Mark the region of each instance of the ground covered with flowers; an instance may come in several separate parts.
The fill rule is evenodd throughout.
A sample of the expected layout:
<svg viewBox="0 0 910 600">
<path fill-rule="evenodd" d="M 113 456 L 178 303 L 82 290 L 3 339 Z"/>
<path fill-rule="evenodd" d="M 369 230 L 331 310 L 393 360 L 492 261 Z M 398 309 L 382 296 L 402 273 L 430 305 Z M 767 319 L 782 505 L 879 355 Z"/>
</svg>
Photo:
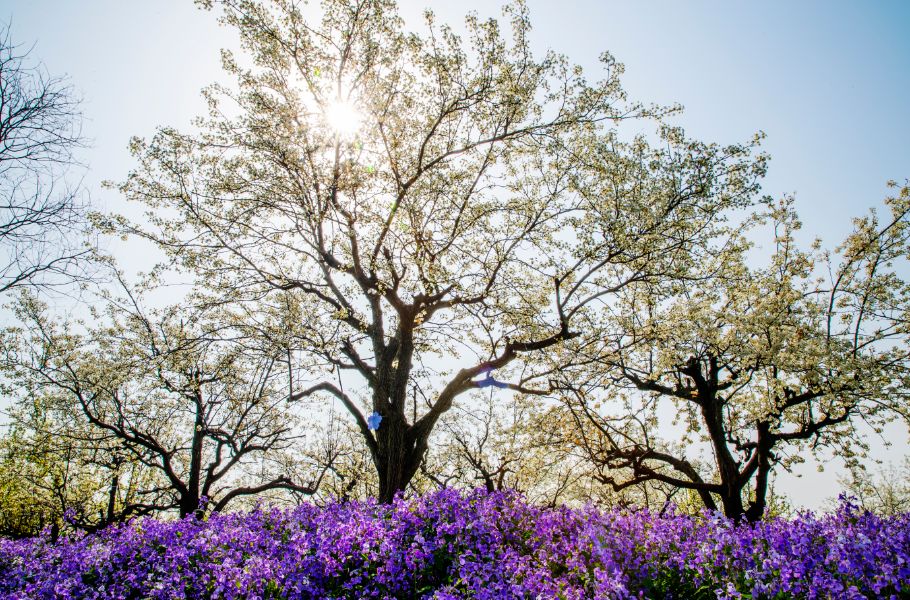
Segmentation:
<svg viewBox="0 0 910 600">
<path fill-rule="evenodd" d="M 336 503 L 323 508 L 305 505 L 293 510 L 268 509 L 171 522 L 142 519 L 95 534 L 61 537 L 55 544 L 46 536 L 21 541 L 0 540 L 0 596 L 7 598 L 429 598 L 440 599 L 561 598 L 910 598 L 910 515 L 886 519 L 859 511 L 845 501 L 835 514 L 771 520 L 756 524 L 735 524 L 719 516 L 656 515 L 645 511 L 602 511 L 595 509 L 546 509 L 529 505 L 517 494 L 445 491 L 384 506 L 369 502 Z"/>
</svg>

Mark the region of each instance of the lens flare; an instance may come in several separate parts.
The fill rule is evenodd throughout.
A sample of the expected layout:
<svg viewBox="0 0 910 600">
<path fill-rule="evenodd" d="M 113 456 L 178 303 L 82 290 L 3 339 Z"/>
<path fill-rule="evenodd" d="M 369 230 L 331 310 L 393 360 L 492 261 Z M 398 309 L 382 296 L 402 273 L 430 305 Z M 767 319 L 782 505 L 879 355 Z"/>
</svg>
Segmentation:
<svg viewBox="0 0 910 600">
<path fill-rule="evenodd" d="M 343 137 L 350 137 L 357 133 L 361 125 L 363 118 L 359 111 L 351 103 L 341 100 L 330 104 L 326 110 L 326 118 L 329 125 L 337 134 Z"/>
</svg>

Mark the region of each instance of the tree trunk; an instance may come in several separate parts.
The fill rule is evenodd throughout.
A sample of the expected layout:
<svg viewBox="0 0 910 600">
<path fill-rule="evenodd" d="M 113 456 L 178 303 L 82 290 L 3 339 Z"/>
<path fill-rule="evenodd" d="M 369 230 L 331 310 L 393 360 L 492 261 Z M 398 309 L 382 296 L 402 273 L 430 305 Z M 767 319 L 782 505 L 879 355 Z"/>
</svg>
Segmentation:
<svg viewBox="0 0 910 600">
<path fill-rule="evenodd" d="M 724 513 L 728 518 L 739 519 L 745 514 L 745 507 L 742 498 L 742 492 L 745 482 L 741 481 L 739 466 L 726 443 L 726 432 L 723 422 L 723 406 L 717 395 L 715 377 L 710 377 L 700 395 L 702 415 L 715 454 L 722 490 L 720 494 Z"/>
<path fill-rule="evenodd" d="M 403 414 L 389 415 L 383 419 L 378 430 L 378 458 L 377 471 L 379 478 L 379 491 L 378 500 L 382 503 L 391 503 L 397 493 L 406 489 L 419 467 L 424 452 L 417 440 L 411 434 L 411 426 L 407 423 Z"/>
<path fill-rule="evenodd" d="M 377 471 L 379 478 L 379 502 L 384 503 L 389 503 L 393 500 L 396 493 L 404 489 L 408 482 L 404 480 L 404 464 L 409 452 L 407 440 L 407 425 L 402 418 L 396 418 L 397 415 L 388 415 L 383 419 L 377 432 L 379 453 L 378 457 Z"/>
<path fill-rule="evenodd" d="M 733 519 L 738 519 L 742 518 L 746 511 L 742 499 L 742 488 L 736 488 L 736 486 L 725 483 L 724 486 L 725 490 L 721 495 L 723 509 L 726 517 Z"/>
<path fill-rule="evenodd" d="M 109 491 L 107 509 L 104 521 L 104 525 L 111 524 L 116 520 L 115 515 L 117 495 L 119 486 L 119 474 L 115 473 L 112 477 Z"/>
<path fill-rule="evenodd" d="M 764 493 L 761 493 L 761 497 L 750 504 L 749 508 L 745 512 L 745 518 L 750 522 L 759 522 L 763 517 L 767 505 Z M 760 492 L 756 489 L 757 497 Z"/>
<path fill-rule="evenodd" d="M 193 513 L 201 518 L 203 512 L 200 508 L 203 446 L 205 441 L 204 405 L 201 390 L 197 389 L 188 397 L 194 402 L 196 410 L 193 437 L 190 450 L 190 462 L 187 483 L 187 492 L 182 495 L 180 506 L 181 518 Z"/>
<path fill-rule="evenodd" d="M 180 511 L 180 518 L 183 518 L 189 515 L 194 514 L 201 517 L 198 513 L 200 499 L 198 493 L 194 493 L 191 491 L 182 495 L 180 499 L 179 509 Z"/>
<path fill-rule="evenodd" d="M 709 491 L 705 490 L 698 489 L 696 491 L 705 507 L 709 510 L 714 511 L 718 510 L 717 504 Z"/>
<path fill-rule="evenodd" d="M 376 432 L 377 451 L 374 460 L 379 480 L 379 501 L 384 504 L 391 503 L 397 493 L 404 491 L 418 470 L 425 451 L 425 440 L 417 440 L 413 425 L 408 423 L 406 413 L 406 397 L 412 364 L 413 347 L 413 314 L 408 321 L 402 321 L 396 334 L 395 341 L 386 346 L 381 339 L 374 339 L 374 350 L 377 356 L 376 383 L 373 390 L 373 408 L 383 417 Z"/>
<path fill-rule="evenodd" d="M 762 519 L 767 506 L 767 492 L 769 481 L 769 476 L 772 466 L 772 454 L 773 442 L 769 423 L 761 420 L 757 425 L 757 456 L 758 464 L 754 492 L 754 498 L 745 514 L 746 519 L 753 523 Z"/>
<path fill-rule="evenodd" d="M 732 519 L 741 519 L 746 511 L 742 496 L 746 481 L 743 481 L 738 467 L 735 460 L 721 440 L 721 444 L 715 444 L 715 447 L 721 446 L 725 454 L 718 456 L 719 472 L 722 490 L 720 494 L 724 515 Z"/>
</svg>

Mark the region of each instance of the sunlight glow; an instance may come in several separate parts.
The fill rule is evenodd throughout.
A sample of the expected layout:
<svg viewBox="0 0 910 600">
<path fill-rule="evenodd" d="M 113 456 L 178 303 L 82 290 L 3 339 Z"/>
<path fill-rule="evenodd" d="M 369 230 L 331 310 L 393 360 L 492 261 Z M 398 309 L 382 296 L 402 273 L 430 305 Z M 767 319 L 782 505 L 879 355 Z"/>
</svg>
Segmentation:
<svg viewBox="0 0 910 600">
<path fill-rule="evenodd" d="M 326 118 L 330 127 L 340 136 L 347 137 L 354 135 L 359 130 L 363 117 L 353 105 L 343 100 L 340 100 L 330 104 L 326 111 Z"/>
</svg>

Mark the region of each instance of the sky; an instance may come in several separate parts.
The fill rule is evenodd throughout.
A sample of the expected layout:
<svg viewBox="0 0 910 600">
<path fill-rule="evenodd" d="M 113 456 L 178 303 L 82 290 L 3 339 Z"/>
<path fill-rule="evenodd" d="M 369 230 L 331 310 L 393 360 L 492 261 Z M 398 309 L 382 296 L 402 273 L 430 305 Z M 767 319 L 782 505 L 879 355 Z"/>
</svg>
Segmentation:
<svg viewBox="0 0 910 600">
<path fill-rule="evenodd" d="M 824 0 L 746 2 L 645 0 L 563 2 L 528 0 L 535 47 L 562 52 L 596 78 L 598 54 L 607 50 L 626 66 L 625 86 L 630 98 L 648 103 L 682 104 L 687 110 L 673 121 L 694 138 L 726 144 L 747 141 L 759 129 L 768 135 L 762 147 L 773 157 L 762 190 L 773 197 L 794 194 L 807 240 L 818 236 L 831 248 L 849 232 L 852 219 L 882 202 L 888 180 L 903 182 L 910 177 L 910 37 L 910 1 L 853 2 Z M 11 24 L 11 39 L 29 48 L 51 75 L 66 75 L 83 101 L 83 133 L 91 142 L 80 158 L 86 168 L 83 181 L 97 206 L 110 211 L 131 212 L 117 192 L 100 187 L 102 180 L 122 181 L 134 163 L 126 148 L 131 136 L 150 136 L 159 125 L 185 129 L 206 108 L 199 93 L 204 86 L 221 79 L 219 48 L 235 46 L 234 33 L 218 25 L 213 14 L 195 8 L 191 0 L 0 0 L 0 21 Z M 801 470 L 803 477 L 782 476 L 777 485 L 799 505 L 820 509 L 826 499 L 837 493 L 837 458 L 821 474 L 810 464 Z M 416 23 L 425 7 L 433 8 L 439 22 L 462 23 L 465 12 L 475 10 L 481 17 L 500 16 L 500 2 L 472 0 L 453 2 L 404 0 L 399 3 L 405 22 Z M 876 450 L 883 459 L 896 460 L 908 453 L 906 430 L 896 426 L 887 433 L 895 442 L 890 450 Z M 113 241 L 111 247 L 127 268 L 142 268 L 142 255 Z"/>
</svg>

